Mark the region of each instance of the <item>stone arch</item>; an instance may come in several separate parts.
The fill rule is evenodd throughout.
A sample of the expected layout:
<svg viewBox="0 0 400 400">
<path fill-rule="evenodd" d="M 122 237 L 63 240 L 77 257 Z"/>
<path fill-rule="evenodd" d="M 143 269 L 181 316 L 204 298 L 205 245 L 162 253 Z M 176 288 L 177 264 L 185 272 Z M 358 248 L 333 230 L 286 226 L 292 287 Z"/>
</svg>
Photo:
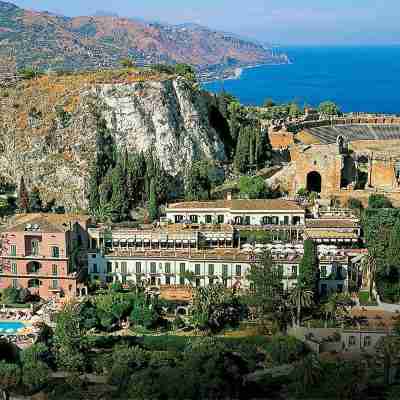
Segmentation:
<svg viewBox="0 0 400 400">
<path fill-rule="evenodd" d="M 321 193 L 322 185 L 322 178 L 319 172 L 315 171 L 312 171 L 307 174 L 307 189 L 310 193 L 311 192 Z"/>
<path fill-rule="evenodd" d="M 338 145 L 339 152 L 340 154 L 345 152 L 347 149 L 347 145 L 346 138 L 342 135 L 338 135 L 336 141 L 337 147 Z"/>
</svg>

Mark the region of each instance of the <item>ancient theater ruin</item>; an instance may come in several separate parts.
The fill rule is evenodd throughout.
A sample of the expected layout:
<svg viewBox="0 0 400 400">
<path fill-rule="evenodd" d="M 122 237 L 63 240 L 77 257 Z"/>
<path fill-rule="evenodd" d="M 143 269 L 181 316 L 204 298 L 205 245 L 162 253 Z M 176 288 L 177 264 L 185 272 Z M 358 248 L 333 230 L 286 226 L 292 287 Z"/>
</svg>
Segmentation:
<svg viewBox="0 0 400 400">
<path fill-rule="evenodd" d="M 322 199 L 329 199 L 336 198 L 344 200 L 351 198 L 357 198 L 365 202 L 371 193 L 381 193 L 386 195 L 395 203 L 400 203 L 400 118 L 368 118 L 339 118 L 327 121 L 309 121 L 290 128 L 295 131 L 293 142 L 287 149 L 289 155 L 289 163 L 273 177 L 269 180 L 271 184 L 278 184 L 292 196 L 296 195 L 300 189 L 305 189 L 311 192 L 317 192 Z"/>
</svg>

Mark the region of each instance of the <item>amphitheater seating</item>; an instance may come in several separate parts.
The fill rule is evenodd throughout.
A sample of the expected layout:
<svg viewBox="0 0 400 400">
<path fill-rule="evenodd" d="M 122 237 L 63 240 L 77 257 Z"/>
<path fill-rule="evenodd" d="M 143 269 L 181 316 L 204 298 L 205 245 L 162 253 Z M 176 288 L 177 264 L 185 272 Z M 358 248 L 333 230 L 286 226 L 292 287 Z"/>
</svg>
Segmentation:
<svg viewBox="0 0 400 400">
<path fill-rule="evenodd" d="M 329 144 L 336 143 L 338 136 L 342 136 L 349 142 L 361 140 L 400 140 L 400 124 L 396 125 L 384 124 L 352 124 L 350 125 L 338 125 L 308 128 L 304 130 L 317 138 L 318 138 L 321 144 Z"/>
</svg>

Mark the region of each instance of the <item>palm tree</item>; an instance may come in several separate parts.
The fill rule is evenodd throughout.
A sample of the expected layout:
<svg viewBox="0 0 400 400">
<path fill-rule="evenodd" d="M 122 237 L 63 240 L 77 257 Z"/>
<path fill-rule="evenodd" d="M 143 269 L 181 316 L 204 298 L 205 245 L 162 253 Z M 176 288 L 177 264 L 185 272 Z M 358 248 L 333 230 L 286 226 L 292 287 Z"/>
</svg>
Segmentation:
<svg viewBox="0 0 400 400">
<path fill-rule="evenodd" d="M 365 276 L 365 280 L 368 285 L 369 295 L 369 300 L 372 301 L 373 296 L 373 292 L 375 285 L 376 274 L 377 266 L 376 258 L 368 253 L 362 260 L 363 282 L 364 285 L 364 278 Z"/>
<path fill-rule="evenodd" d="M 393 379 L 392 372 L 394 367 L 398 367 L 400 364 L 400 337 L 394 336 L 388 336 L 380 339 L 377 344 L 376 347 L 378 354 L 383 362 L 384 374 L 384 384 L 388 385 L 392 384 Z"/>
<path fill-rule="evenodd" d="M 346 298 L 341 294 L 336 293 L 331 295 L 326 303 L 322 305 L 322 309 L 325 315 L 325 328 L 330 317 L 334 321 L 338 316 L 345 317 L 349 314 L 346 308 Z"/>
<path fill-rule="evenodd" d="M 289 302 L 297 307 L 297 325 L 300 325 L 301 319 L 301 314 L 302 308 L 309 308 L 313 303 L 314 294 L 312 290 L 307 289 L 304 285 L 298 284 L 291 292 L 289 296 Z"/>
</svg>

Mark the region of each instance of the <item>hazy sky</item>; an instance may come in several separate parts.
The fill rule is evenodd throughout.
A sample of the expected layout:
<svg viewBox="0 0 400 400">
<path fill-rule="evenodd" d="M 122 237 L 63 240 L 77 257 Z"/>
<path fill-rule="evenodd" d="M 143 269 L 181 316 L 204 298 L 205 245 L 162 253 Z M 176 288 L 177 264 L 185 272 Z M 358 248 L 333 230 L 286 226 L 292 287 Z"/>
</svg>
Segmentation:
<svg viewBox="0 0 400 400">
<path fill-rule="evenodd" d="M 9 0 L 22 7 L 49 11 L 70 16 L 94 14 L 97 10 L 117 13 L 121 16 L 143 18 L 149 20 L 158 20 L 176 24 L 186 22 L 194 22 L 214 28 L 232 32 L 274 43 L 287 44 L 400 44 L 400 0 L 249 0 L 245 1 L 233 0 L 65 0 Z"/>
</svg>

